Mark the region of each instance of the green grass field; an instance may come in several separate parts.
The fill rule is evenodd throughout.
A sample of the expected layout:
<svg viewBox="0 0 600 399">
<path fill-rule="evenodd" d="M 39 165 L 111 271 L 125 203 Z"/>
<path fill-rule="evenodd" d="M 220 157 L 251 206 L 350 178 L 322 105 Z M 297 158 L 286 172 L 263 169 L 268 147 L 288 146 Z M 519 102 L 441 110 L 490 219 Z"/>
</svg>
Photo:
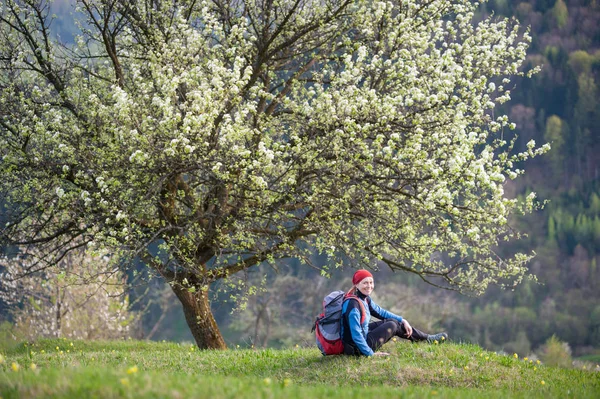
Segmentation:
<svg viewBox="0 0 600 399">
<path fill-rule="evenodd" d="M 0 398 L 191 398 L 333 398 L 480 398 L 530 397 L 559 398 L 600 398 L 600 367 L 590 363 L 586 369 L 564 369 L 549 367 L 532 361 L 485 351 L 476 345 L 449 343 L 443 345 L 411 344 L 407 342 L 391 342 L 383 349 L 391 353 L 391 357 L 353 358 L 340 356 L 322 357 L 317 349 L 303 348 L 280 350 L 233 349 L 226 351 L 200 351 L 190 345 L 136 341 L 95 342 L 60 340 L 44 340 L 31 344 L 24 343 L 5 350 L 0 359 Z"/>
</svg>

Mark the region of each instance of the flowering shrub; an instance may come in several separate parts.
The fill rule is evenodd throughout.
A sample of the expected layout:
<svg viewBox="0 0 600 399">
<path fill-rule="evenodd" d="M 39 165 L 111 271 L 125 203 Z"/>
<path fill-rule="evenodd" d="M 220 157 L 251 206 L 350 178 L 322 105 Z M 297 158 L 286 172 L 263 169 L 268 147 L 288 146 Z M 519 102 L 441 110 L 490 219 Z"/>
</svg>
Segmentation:
<svg viewBox="0 0 600 399">
<path fill-rule="evenodd" d="M 540 357 L 544 363 L 550 366 L 568 367 L 572 367 L 571 350 L 568 343 L 560 341 L 554 334 L 546 342 L 541 349 Z"/>
<path fill-rule="evenodd" d="M 128 310 L 128 298 L 124 291 L 125 283 L 119 270 L 110 270 L 105 259 L 77 253 L 72 253 L 56 266 L 35 271 L 35 263 L 28 258 L 0 259 L 0 265 L 5 269 L 0 275 L 0 298 L 10 306 L 10 311 L 15 327 L 15 334 L 24 339 L 31 340 L 44 337 L 65 337 L 77 339 L 111 339 L 127 337 L 136 318 L 135 314 Z"/>
</svg>

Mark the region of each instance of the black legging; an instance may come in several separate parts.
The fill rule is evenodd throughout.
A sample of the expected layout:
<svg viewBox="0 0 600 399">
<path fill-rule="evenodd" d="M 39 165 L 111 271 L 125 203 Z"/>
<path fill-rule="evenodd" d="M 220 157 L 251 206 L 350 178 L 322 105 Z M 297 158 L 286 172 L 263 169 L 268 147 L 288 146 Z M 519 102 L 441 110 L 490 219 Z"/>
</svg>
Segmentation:
<svg viewBox="0 0 600 399">
<path fill-rule="evenodd" d="M 386 319 L 380 321 L 369 323 L 369 332 L 366 339 L 367 344 L 373 351 L 377 351 L 382 346 L 395 336 L 413 341 L 419 341 L 426 340 L 429 335 L 413 327 L 413 331 L 411 337 L 406 337 L 407 333 L 403 323 L 401 323 L 394 319 Z M 344 342 L 344 353 L 348 355 L 361 355 L 361 354 L 357 347 L 352 344 Z"/>
</svg>

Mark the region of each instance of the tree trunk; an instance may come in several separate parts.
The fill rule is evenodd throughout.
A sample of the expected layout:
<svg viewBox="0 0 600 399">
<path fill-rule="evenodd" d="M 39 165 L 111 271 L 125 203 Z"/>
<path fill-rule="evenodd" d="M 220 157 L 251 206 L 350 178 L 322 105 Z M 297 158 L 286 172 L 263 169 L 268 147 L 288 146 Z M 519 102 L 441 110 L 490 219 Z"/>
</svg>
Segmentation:
<svg viewBox="0 0 600 399">
<path fill-rule="evenodd" d="M 198 290 L 194 293 L 185 288 L 177 285 L 172 287 L 175 294 L 182 303 L 184 314 L 188 325 L 197 345 L 201 349 L 228 349 L 214 318 L 211 309 L 207 291 Z"/>
<path fill-rule="evenodd" d="M 61 337 L 61 306 L 62 300 L 61 302 L 59 286 L 57 286 L 56 289 L 56 337 L 59 338 Z"/>
</svg>

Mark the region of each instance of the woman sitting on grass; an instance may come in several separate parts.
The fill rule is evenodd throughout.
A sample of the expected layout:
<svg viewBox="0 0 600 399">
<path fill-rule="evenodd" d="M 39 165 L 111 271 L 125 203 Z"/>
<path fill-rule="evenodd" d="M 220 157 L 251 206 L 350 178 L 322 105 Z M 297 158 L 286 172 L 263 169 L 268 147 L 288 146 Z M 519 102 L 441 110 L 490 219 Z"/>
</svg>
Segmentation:
<svg viewBox="0 0 600 399">
<path fill-rule="evenodd" d="M 357 270 L 352 279 L 353 287 L 349 293 L 355 295 L 362 304 L 355 300 L 345 300 L 342 307 L 342 319 L 341 334 L 344 347 L 344 354 L 360 356 L 360 355 L 371 356 L 375 355 L 386 356 L 390 353 L 376 351 L 394 336 L 414 341 L 425 341 L 432 343 L 436 341 L 440 343 L 444 342 L 448 337 L 446 333 L 441 333 L 430 335 L 412 327 L 407 320 L 382 308 L 372 301 L 370 295 L 374 289 L 374 282 L 372 274 L 366 270 Z M 375 316 L 381 321 L 370 322 L 371 315 Z M 362 308 L 365 313 L 364 321 L 361 325 Z"/>
</svg>

